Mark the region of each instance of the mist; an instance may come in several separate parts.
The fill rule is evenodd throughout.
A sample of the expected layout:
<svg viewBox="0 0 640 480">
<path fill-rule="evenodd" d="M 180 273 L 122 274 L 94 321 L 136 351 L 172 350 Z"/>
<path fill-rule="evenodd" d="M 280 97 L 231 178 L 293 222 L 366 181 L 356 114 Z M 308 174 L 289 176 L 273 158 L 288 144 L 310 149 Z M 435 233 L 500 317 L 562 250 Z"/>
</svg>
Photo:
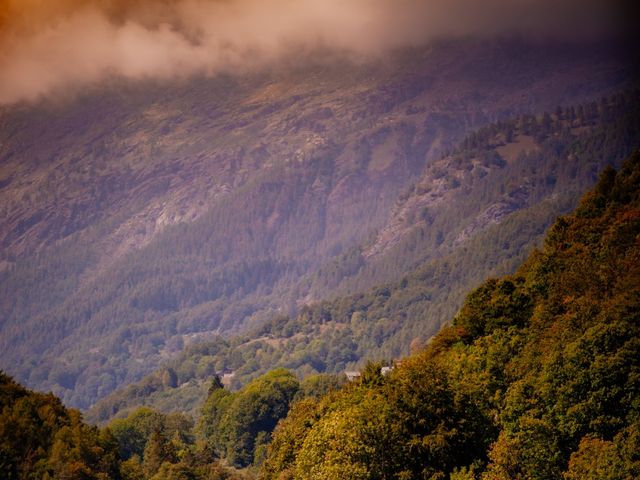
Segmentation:
<svg viewBox="0 0 640 480">
<path fill-rule="evenodd" d="M 552 35 L 571 36 L 594 35 L 613 30 L 617 14 L 608 0 L 212 0 L 5 0 L 0 9 L 0 105 L 36 100 L 45 96 L 78 89 L 112 78 L 169 80 L 199 74 L 209 75 L 259 68 L 291 54 L 303 61 L 320 49 L 355 59 L 370 59 L 400 47 L 422 45 L 437 37 L 450 36 L 488 35 L 516 32 L 538 36 Z"/>
</svg>

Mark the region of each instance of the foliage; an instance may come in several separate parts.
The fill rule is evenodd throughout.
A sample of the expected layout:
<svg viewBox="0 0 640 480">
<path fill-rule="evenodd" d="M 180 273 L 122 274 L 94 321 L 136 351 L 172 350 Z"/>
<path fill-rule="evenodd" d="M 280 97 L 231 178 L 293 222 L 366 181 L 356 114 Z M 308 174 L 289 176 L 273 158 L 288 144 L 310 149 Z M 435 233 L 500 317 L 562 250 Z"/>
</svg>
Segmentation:
<svg viewBox="0 0 640 480">
<path fill-rule="evenodd" d="M 516 266 L 553 218 L 568 210 L 606 162 L 618 163 L 634 143 L 634 100 L 612 98 L 583 106 L 581 115 L 564 108 L 557 113 L 501 121 L 529 107 L 533 113 L 610 93 L 623 76 L 603 81 L 601 71 L 619 71 L 619 63 L 598 49 L 519 45 L 527 54 L 514 56 L 502 42 L 461 41 L 436 45 L 424 52 L 412 51 L 371 66 L 341 64 L 327 69 L 315 66 L 238 78 L 225 76 L 169 85 L 96 90 L 65 102 L 5 109 L 0 112 L 1 175 L 0 206 L 4 229 L 0 232 L 0 360 L 22 383 L 58 394 L 66 404 L 86 409 L 116 389 L 138 381 L 194 340 L 208 340 L 213 333 L 243 333 L 284 313 L 296 317 L 299 305 L 363 291 L 382 283 L 394 284 L 423 265 L 426 280 L 393 300 L 412 306 L 407 318 L 431 317 L 429 328 L 375 312 L 341 342 L 320 345 L 318 355 L 298 351 L 282 360 L 274 357 L 248 362 L 237 377 L 242 385 L 277 365 L 305 374 L 338 371 L 371 353 L 373 359 L 404 356 L 415 337 L 425 341 L 459 308 L 465 292 L 488 275 L 504 274 Z M 200 381 L 223 371 L 198 363 L 187 381 L 176 371 L 180 385 L 194 378 L 198 384 L 177 390 L 169 371 L 154 394 L 153 407 L 167 411 L 176 404 L 193 413 L 205 395 Z M 369 255 L 389 226 L 398 242 Z M 414 210 L 406 207 L 419 197 L 435 199 Z M 508 217 L 482 216 L 494 207 Z M 457 150 L 452 149 L 468 133 L 470 138 Z M 558 69 L 580 74 L 557 76 Z M 535 103 L 521 104 L 521 93 Z M 528 96 L 534 87 L 545 95 Z"/>
<path fill-rule="evenodd" d="M 336 275 L 336 282 L 328 281 L 331 272 L 322 269 L 308 279 L 308 287 L 318 299 L 341 292 L 339 297 L 302 306 L 296 316 L 276 316 L 234 339 L 215 338 L 200 345 L 191 345 L 167 366 L 177 373 L 179 388 L 166 387 L 160 371 L 96 404 L 87 417 L 97 422 L 124 414 L 144 402 L 164 411 L 181 410 L 197 415 L 197 406 L 204 400 L 210 375 L 233 374 L 228 383 L 233 391 L 272 368 L 285 367 L 302 378 L 319 373 L 336 374 L 363 367 L 366 361 L 396 358 L 409 354 L 411 345 L 425 344 L 456 312 L 468 291 L 487 277 L 514 272 L 556 217 L 574 207 L 579 193 L 596 181 L 597 172 L 610 163 L 616 164 L 640 139 L 640 118 L 636 93 L 630 92 L 584 106 L 580 116 L 570 108 L 556 109 L 547 125 L 544 116 L 527 115 L 493 124 L 473 133 L 454 151 L 426 168 L 420 181 L 399 199 L 388 231 L 381 232 L 373 245 L 384 245 L 383 238 L 401 232 L 398 243 L 382 248 L 381 252 L 365 257 L 370 245 L 349 252 L 337 265 L 352 264 L 355 254 L 359 267 Z M 523 292 L 513 280 L 507 279 L 495 286 L 488 285 L 474 295 L 492 297 L 494 311 L 475 328 L 495 328 L 505 321 L 521 323 L 531 307 L 529 293 Z M 460 188 L 445 187 L 438 170 L 460 180 Z M 509 288 L 521 296 L 519 304 L 499 303 L 510 299 Z M 370 283 L 385 277 L 394 281 L 369 289 Z M 499 151 L 509 159 L 505 164 L 495 161 Z M 437 232 L 442 232 L 446 241 L 436 246 Z M 511 132 L 511 143 L 504 135 Z M 359 291 L 349 296 L 341 293 Z"/>
<path fill-rule="evenodd" d="M 605 169 L 596 188 L 584 197 L 574 214 L 560 218 L 550 231 L 543 249 L 534 253 L 513 276 L 489 280 L 470 294 L 452 324 L 436 336 L 422 352 L 404 361 L 385 378 L 350 385 L 319 400 L 308 399 L 293 405 L 288 417 L 277 428 L 262 470 L 263 478 L 320 479 L 448 478 L 519 479 L 636 478 L 639 470 L 638 423 L 640 416 L 640 237 L 640 152 L 626 161 L 619 172 Z"/>
<path fill-rule="evenodd" d="M 79 411 L 66 409 L 56 397 L 29 391 L 17 384 L 8 376 L 0 371 L 0 477 L 8 479 L 21 479 L 34 478 L 51 479 L 56 478 L 105 480 L 120 478 L 119 468 L 118 445 L 109 431 L 100 431 L 96 428 L 84 424 Z"/>
<path fill-rule="evenodd" d="M 42 478 L 150 480 L 171 479 L 190 480 L 250 478 L 251 472 L 240 473 L 217 462 L 218 455 L 233 466 L 259 468 L 262 479 L 381 479 L 444 478 L 494 480 L 509 479 L 633 479 L 640 473 L 640 357 L 640 153 L 635 153 L 618 171 L 606 169 L 595 189 L 584 196 L 574 214 L 557 219 L 542 249 L 533 253 L 514 275 L 488 280 L 470 294 L 451 325 L 446 327 L 420 352 L 396 364 L 388 375 L 381 375 L 381 363 L 370 362 L 363 368 L 361 380 L 339 386 L 335 376 L 312 376 L 301 384 L 291 372 L 278 368 L 254 380 L 235 393 L 228 391 L 217 376 L 212 379 L 197 431 L 202 441 L 196 442 L 191 419 L 183 414 L 164 414 L 144 407 L 102 429 L 84 424 L 78 411 L 66 409 L 55 396 L 31 392 L 0 373 L 0 471 L 4 479 Z M 322 322 L 326 313 L 308 310 Z M 378 295 L 389 296 L 389 290 L 379 289 Z"/>
<path fill-rule="evenodd" d="M 272 432 L 278 421 L 286 416 L 291 402 L 299 389 L 299 382 L 291 373 L 283 369 L 276 369 L 253 381 L 238 392 L 232 394 L 220 387 L 212 389 L 203 409 L 200 421 L 200 431 L 209 446 L 226 458 L 229 463 L 239 467 L 260 464 L 264 449 L 270 440 Z"/>
</svg>

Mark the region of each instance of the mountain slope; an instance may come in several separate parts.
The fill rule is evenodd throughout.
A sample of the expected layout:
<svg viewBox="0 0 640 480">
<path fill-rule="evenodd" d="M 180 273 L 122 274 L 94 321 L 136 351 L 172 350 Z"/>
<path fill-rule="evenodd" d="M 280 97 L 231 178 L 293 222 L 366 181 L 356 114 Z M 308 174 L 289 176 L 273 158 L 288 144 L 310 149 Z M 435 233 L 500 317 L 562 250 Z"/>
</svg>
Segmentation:
<svg viewBox="0 0 640 480">
<path fill-rule="evenodd" d="M 229 462 L 261 468 L 260 478 L 325 479 L 400 478 L 504 479 L 523 478 L 611 479 L 636 478 L 640 473 L 640 379 L 640 154 L 636 151 L 617 172 L 610 166 L 603 171 L 596 187 L 584 197 L 573 214 L 558 218 L 546 239 L 544 249 L 534 252 L 513 276 L 487 280 L 470 294 L 452 324 L 439 333 L 424 350 L 403 361 L 384 376 L 379 364 L 370 363 L 361 371 L 361 378 L 338 389 L 336 381 L 326 376 L 301 384 L 288 372 L 278 369 L 252 383 L 236 394 L 231 394 L 214 378 L 198 429 L 201 442 L 196 442 L 192 422 L 184 414 L 163 415 L 145 407 L 101 430 L 85 425 L 77 411 L 65 409 L 56 397 L 28 391 L 0 372 L 0 470 L 7 477 L 70 478 L 253 478 L 252 470 L 237 472 L 222 465 Z M 175 375 L 167 371 L 166 383 L 175 384 Z"/>
<path fill-rule="evenodd" d="M 628 65 L 605 46 L 530 44 L 513 38 L 501 40 L 443 42 L 428 48 L 399 52 L 387 59 L 361 65 L 335 61 L 308 66 L 285 66 L 243 77 L 220 77 L 168 85 L 118 85 L 81 94 L 75 99 L 17 107 L 1 112 L 2 258 L 5 268 L 0 277 L 0 361 L 23 382 L 58 393 L 71 405 L 86 407 L 115 388 L 138 379 L 181 346 L 188 335 L 239 331 L 341 290 L 340 278 L 327 288 L 299 281 L 358 246 L 383 228 L 397 198 L 425 167 L 462 138 L 469 128 L 518 112 L 552 109 L 559 104 L 596 98 L 628 82 Z M 393 276 L 378 269 L 370 281 L 391 280 Z M 355 280 L 349 292 L 365 285 Z"/>
<path fill-rule="evenodd" d="M 361 382 L 317 402 L 307 401 L 294 405 L 285 421 L 277 429 L 262 471 L 264 478 L 451 478 L 462 479 L 565 478 L 569 479 L 636 478 L 640 472 L 639 375 L 640 316 L 640 156 L 636 152 L 617 173 L 610 167 L 603 172 L 596 188 L 584 197 L 574 214 L 558 219 L 547 237 L 544 249 L 533 254 L 514 276 L 488 280 L 468 296 L 453 325 L 444 329 L 424 351 L 409 359 L 384 378 L 375 364 L 364 369 Z"/>
<path fill-rule="evenodd" d="M 179 389 L 162 384 L 163 369 L 133 385 L 98 402 L 87 414 L 92 421 L 103 422 L 143 403 L 166 411 L 185 410 L 195 412 L 204 395 L 210 374 L 227 374 L 231 388 L 237 388 L 274 367 L 286 367 L 302 377 L 319 372 L 341 373 L 360 366 L 367 360 L 400 358 L 427 341 L 456 313 L 468 291 L 487 277 L 513 272 L 539 241 L 556 216 L 576 206 L 578 185 L 590 186 L 595 172 L 610 164 L 618 165 L 623 155 L 640 142 L 640 112 L 635 92 L 600 102 L 602 115 L 595 104 L 585 106 L 592 111 L 588 119 L 583 115 L 585 107 L 567 108 L 549 116 L 553 121 L 545 128 L 545 114 L 537 118 L 528 116 L 491 125 L 471 134 L 455 151 L 425 169 L 423 180 L 399 199 L 387 227 L 372 241 L 313 275 L 312 286 L 326 286 L 337 279 L 338 290 L 346 291 L 350 281 L 400 277 L 399 281 L 378 285 L 362 292 L 304 306 L 297 316 L 276 318 L 236 338 L 197 343 L 198 337 L 186 337 L 191 346 L 165 365 L 177 374 Z M 364 257 L 381 241 L 391 237 L 396 243 L 386 251 Z M 511 143 L 502 139 L 503 131 L 511 132 Z M 515 155 L 523 144 L 532 150 Z M 498 152 L 514 153 L 506 161 Z M 524 144 L 522 137 L 532 139 Z"/>
</svg>

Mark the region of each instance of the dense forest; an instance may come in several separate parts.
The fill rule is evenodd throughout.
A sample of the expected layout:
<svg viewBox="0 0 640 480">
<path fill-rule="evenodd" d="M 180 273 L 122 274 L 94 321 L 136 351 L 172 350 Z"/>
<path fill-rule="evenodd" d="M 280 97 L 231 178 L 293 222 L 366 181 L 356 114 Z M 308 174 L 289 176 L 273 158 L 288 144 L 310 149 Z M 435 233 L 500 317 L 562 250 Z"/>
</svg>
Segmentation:
<svg viewBox="0 0 640 480">
<path fill-rule="evenodd" d="M 0 480 L 640 480 L 640 48 L 639 9 L 624 0 L 0 0 Z"/>
<path fill-rule="evenodd" d="M 274 370 L 252 382 L 238 392 L 232 393 L 224 388 L 219 378 L 214 376 L 210 382 L 207 400 L 196 425 L 192 416 L 182 413 L 164 414 L 148 407 L 137 408 L 125 418 L 114 420 L 102 429 L 84 423 L 79 411 L 65 408 L 59 399 L 50 393 L 45 395 L 25 389 L 0 371 L 0 475 L 2 479 L 133 480 L 238 480 L 254 478 L 266 455 L 272 432 L 279 421 L 287 415 L 291 403 L 320 397 L 342 385 L 344 381 L 338 377 L 319 375 L 300 382 L 290 371 Z"/>
<path fill-rule="evenodd" d="M 625 162 L 619 173 L 609 167 L 602 174 L 595 190 L 586 195 L 573 215 L 558 218 L 548 235 L 543 249 L 536 251 L 514 275 L 488 280 L 470 294 L 451 325 L 438 334 L 422 352 L 406 360 L 387 376 L 381 375 L 379 365 L 370 364 L 364 369 L 360 382 L 319 400 L 298 402 L 277 429 L 262 470 L 263 478 L 332 479 L 436 478 L 469 479 L 631 479 L 640 476 L 640 190 L 640 153 Z"/>
<path fill-rule="evenodd" d="M 454 319 L 427 346 L 383 372 L 379 363 L 367 363 L 358 379 L 343 385 L 335 376 L 314 376 L 302 382 L 285 369 L 274 370 L 233 393 L 227 390 L 216 375 L 210 378 L 207 398 L 196 426 L 187 414 L 165 414 L 143 407 L 101 429 L 84 424 L 78 411 L 66 409 L 55 396 L 29 392 L 4 375 L 0 378 L 0 467 L 4 478 L 131 479 L 231 479 L 255 476 L 266 479 L 382 479 L 386 478 L 515 479 L 634 479 L 640 473 L 640 155 L 635 152 L 618 171 L 610 167 L 602 172 L 596 188 L 584 196 L 573 214 L 560 217 L 551 228 L 541 249 L 535 251 L 513 275 L 488 280 L 470 293 Z M 164 382 L 175 385 L 175 373 L 166 371 Z"/>
<path fill-rule="evenodd" d="M 109 428 L 99 429 L 83 422 L 79 411 L 65 408 L 56 396 L 31 392 L 16 383 L 3 372 L 0 376 L 0 476 L 7 480 L 46 479 L 89 480 L 200 480 L 241 480 L 246 476 L 222 465 L 210 449 L 196 447 L 192 419 L 182 414 L 163 415 L 150 409 L 141 408 L 125 420 L 114 422 Z"/>
<path fill-rule="evenodd" d="M 395 244 L 385 232 L 309 278 L 309 284 L 325 293 L 363 288 L 363 292 L 302 306 L 296 316 L 278 315 L 242 335 L 231 338 L 218 337 L 207 342 L 194 342 L 161 369 L 142 380 L 100 400 L 89 410 L 88 419 L 102 423 L 145 403 L 166 412 L 177 410 L 195 412 L 207 393 L 206 380 L 213 374 L 225 375 L 233 391 L 272 368 L 284 367 L 303 377 L 319 373 L 337 373 L 362 367 L 367 360 L 393 361 L 420 347 L 454 315 L 469 290 L 487 277 L 512 273 L 539 241 L 558 214 L 573 209 L 581 191 L 587 190 L 606 164 L 618 165 L 640 140 L 640 113 L 635 90 L 600 101 L 575 107 L 558 108 L 552 113 L 536 116 L 528 115 L 493 124 L 472 133 L 455 150 L 427 168 L 420 181 L 399 198 L 389 230 L 402 233 Z M 386 284 L 365 288 L 372 278 L 398 278 Z M 162 380 L 168 370 L 177 376 L 174 386 Z"/>
<path fill-rule="evenodd" d="M 407 353 L 413 337 L 434 334 L 460 305 L 466 291 L 487 276 L 511 272 L 553 219 L 570 208 L 608 162 L 617 165 L 635 143 L 634 97 L 610 97 L 631 83 L 626 58 L 608 43 L 539 42 L 507 37 L 478 42 L 473 39 L 444 40 L 425 47 L 407 48 L 365 63 L 343 61 L 281 65 L 263 72 L 195 78 L 170 84 L 116 82 L 83 92 L 70 99 L 0 109 L 0 245 L 0 362 L 11 375 L 30 388 L 55 392 L 67 405 L 86 409 L 116 389 L 140 380 L 195 340 L 212 336 L 241 334 L 284 315 L 296 317 L 301 306 L 395 282 L 425 263 L 434 262 L 430 306 L 413 311 L 431 324 L 401 328 L 372 353 L 389 357 Z M 469 140 L 460 152 L 445 157 L 468 133 L 494 122 L 496 128 Z M 512 130 L 498 124 L 526 112 Z M 253 368 L 245 382 L 267 371 Z M 355 362 L 342 356 L 329 364 Z M 627 127 L 612 131 L 628 116 Z"/>
</svg>

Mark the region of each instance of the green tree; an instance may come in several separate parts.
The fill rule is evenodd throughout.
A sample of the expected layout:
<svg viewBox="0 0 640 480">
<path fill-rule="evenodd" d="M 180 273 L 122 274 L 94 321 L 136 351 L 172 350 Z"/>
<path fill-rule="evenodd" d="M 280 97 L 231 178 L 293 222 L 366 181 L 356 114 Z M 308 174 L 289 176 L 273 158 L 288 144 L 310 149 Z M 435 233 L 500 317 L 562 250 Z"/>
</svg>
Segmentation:
<svg viewBox="0 0 640 480">
<path fill-rule="evenodd" d="M 162 430 L 158 428 L 152 432 L 147 442 L 144 450 L 143 465 L 143 469 L 144 473 L 147 478 L 153 477 L 159 470 L 163 463 L 175 463 L 178 459 L 174 448 L 172 444 L 166 437 Z"/>
<path fill-rule="evenodd" d="M 277 369 L 256 379 L 238 392 L 229 396 L 219 393 L 221 389 L 214 390 L 208 412 L 214 419 L 219 418 L 217 428 L 213 427 L 212 437 L 214 445 L 220 448 L 220 452 L 231 464 L 241 467 L 246 467 L 254 461 L 256 445 L 256 439 L 261 439 L 263 445 L 270 439 L 271 433 L 280 419 L 286 416 L 290 404 L 299 388 L 299 382 L 291 373 L 283 369 Z M 206 431 L 211 427 L 205 423 L 202 428 Z"/>
</svg>

